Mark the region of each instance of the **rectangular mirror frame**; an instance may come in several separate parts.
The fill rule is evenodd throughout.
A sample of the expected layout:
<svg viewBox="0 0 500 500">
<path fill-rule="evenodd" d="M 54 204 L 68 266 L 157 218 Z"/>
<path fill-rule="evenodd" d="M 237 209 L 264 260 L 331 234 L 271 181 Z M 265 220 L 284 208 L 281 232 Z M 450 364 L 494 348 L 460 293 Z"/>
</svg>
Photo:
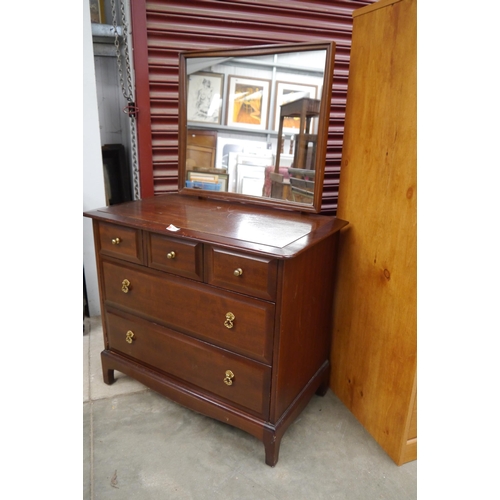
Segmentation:
<svg viewBox="0 0 500 500">
<path fill-rule="evenodd" d="M 179 192 L 184 195 L 215 199 L 248 203 L 304 212 L 320 213 L 322 203 L 323 185 L 328 137 L 333 79 L 335 48 L 335 42 L 324 42 L 304 43 L 277 45 L 270 45 L 242 48 L 226 48 L 218 50 L 208 50 L 184 52 L 180 54 L 179 69 L 179 161 L 178 184 Z M 222 192 L 189 188 L 185 186 L 187 178 L 186 166 L 187 136 L 188 125 L 187 116 L 187 62 L 189 58 L 204 57 L 234 57 L 257 56 L 315 50 L 326 50 L 323 87 L 321 97 L 315 165 L 315 184 L 312 204 L 299 203 L 273 198 L 254 196 L 230 192 Z"/>
</svg>

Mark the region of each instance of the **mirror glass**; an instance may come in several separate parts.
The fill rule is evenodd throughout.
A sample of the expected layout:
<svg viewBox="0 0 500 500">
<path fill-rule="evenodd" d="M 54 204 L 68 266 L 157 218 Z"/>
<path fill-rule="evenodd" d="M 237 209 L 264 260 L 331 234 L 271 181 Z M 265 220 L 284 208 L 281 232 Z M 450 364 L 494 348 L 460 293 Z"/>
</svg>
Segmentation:
<svg viewBox="0 0 500 500">
<path fill-rule="evenodd" d="M 184 194 L 243 201 L 316 212 L 320 212 L 327 141 L 333 71 L 334 43 L 315 43 L 257 47 L 241 49 L 182 53 L 180 57 L 179 162 L 179 191 Z"/>
</svg>

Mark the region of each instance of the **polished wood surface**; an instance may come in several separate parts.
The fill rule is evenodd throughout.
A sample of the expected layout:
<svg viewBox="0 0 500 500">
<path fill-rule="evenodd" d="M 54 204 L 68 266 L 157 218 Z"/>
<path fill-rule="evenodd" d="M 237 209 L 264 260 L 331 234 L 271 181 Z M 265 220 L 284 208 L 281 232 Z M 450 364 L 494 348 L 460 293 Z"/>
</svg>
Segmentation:
<svg viewBox="0 0 500 500">
<path fill-rule="evenodd" d="M 203 281 L 203 247 L 201 243 L 195 241 L 185 240 L 180 241 L 179 239 L 151 233 L 147 233 L 148 253 L 148 265 L 153 268 L 200 281 Z"/>
<path fill-rule="evenodd" d="M 416 458 L 416 432 L 413 428 L 416 387 L 417 339 L 416 296 L 416 204 L 416 0 L 380 1 L 355 12 L 348 92 L 346 123 L 338 208 L 338 216 L 351 221 L 340 240 L 333 337 L 331 388 L 397 464 Z"/>
<path fill-rule="evenodd" d="M 142 263 L 144 258 L 141 236 L 141 232 L 137 230 L 113 224 L 108 224 L 104 223 L 99 225 L 99 236 L 101 252 L 106 255 L 117 257 L 131 262 Z"/>
<path fill-rule="evenodd" d="M 274 320 L 274 304 L 242 295 L 201 285 L 193 281 L 136 268 L 119 263 L 104 261 L 102 265 L 102 275 L 105 289 L 104 294 L 106 306 L 114 306 L 207 341 L 264 362 L 271 362 L 271 343 Z M 224 325 L 228 311 L 235 316 L 233 327 L 229 329 Z M 130 280 L 129 292 L 123 293 L 121 285 L 124 279 Z"/>
<path fill-rule="evenodd" d="M 233 248 L 281 258 L 293 257 L 306 248 L 344 227 L 348 222 L 335 217 L 307 214 L 286 210 L 277 210 L 244 204 L 184 196 L 177 194 L 169 194 L 108 207 L 92 211 L 87 211 L 86 215 L 95 219 L 159 233 L 165 235 L 169 234 L 178 238 L 188 238 L 207 243 L 217 243 L 229 248 Z M 166 229 L 174 225 L 178 230 L 173 232 Z"/>
<path fill-rule="evenodd" d="M 270 377 L 271 368 L 267 365 L 249 360 L 245 357 L 237 355 L 224 349 L 220 349 L 169 329 L 159 327 L 149 322 L 131 316 L 109 312 L 107 316 L 107 326 L 110 342 L 110 348 L 186 381 L 251 411 L 264 418 L 268 418 Z M 231 386 L 224 383 L 225 373 L 229 368 L 234 374 Z M 133 331 L 134 335 L 132 343 L 126 341 L 127 331 Z"/>
<path fill-rule="evenodd" d="M 206 281 L 210 284 L 257 297 L 267 300 L 276 300 L 277 275 L 278 261 L 269 257 L 257 256 L 250 256 L 221 248 L 207 245 L 205 253 L 205 263 Z"/>
<path fill-rule="evenodd" d="M 279 314 L 279 346 L 275 346 L 275 365 L 278 369 L 273 373 L 276 386 L 276 397 L 271 406 L 272 415 L 276 418 L 286 410 L 301 389 L 314 375 L 323 362 L 329 359 L 330 335 L 323 335 L 324 330 L 330 332 L 332 327 L 331 307 L 333 300 L 334 267 L 328 264 L 334 258 L 337 235 L 310 248 L 295 259 L 283 262 L 283 272 L 281 310 Z"/>
<path fill-rule="evenodd" d="M 327 387 L 330 367 L 329 352 L 335 247 L 339 231 L 347 222 L 334 218 L 175 195 L 166 195 L 88 212 L 94 223 L 105 349 L 101 355 L 104 382 L 113 383 L 115 370 L 125 373 L 179 403 L 248 432 L 263 441 L 267 465 L 274 466 L 278 460 L 281 437 L 315 393 L 323 395 Z M 139 262 L 130 262 L 130 252 L 109 251 L 107 240 L 117 233 L 134 235 Z M 180 231 L 167 230 L 174 223 Z"/>
</svg>

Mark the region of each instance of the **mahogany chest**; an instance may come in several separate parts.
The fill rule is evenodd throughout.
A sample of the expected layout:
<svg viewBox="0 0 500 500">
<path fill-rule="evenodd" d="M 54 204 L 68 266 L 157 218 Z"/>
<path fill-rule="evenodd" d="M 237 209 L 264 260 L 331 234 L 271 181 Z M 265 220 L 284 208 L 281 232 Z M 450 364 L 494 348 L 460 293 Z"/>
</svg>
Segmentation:
<svg viewBox="0 0 500 500">
<path fill-rule="evenodd" d="M 264 443 L 266 464 L 276 465 L 282 435 L 315 393 L 324 394 L 328 387 L 330 366 L 329 362 L 336 244 L 340 229 L 348 223 L 333 217 L 171 194 L 117 205 L 85 213 L 93 222 L 104 336 L 104 349 L 101 355 L 104 381 L 111 385 L 115 369 L 132 377 L 154 390 L 191 409 L 249 432 Z"/>
</svg>

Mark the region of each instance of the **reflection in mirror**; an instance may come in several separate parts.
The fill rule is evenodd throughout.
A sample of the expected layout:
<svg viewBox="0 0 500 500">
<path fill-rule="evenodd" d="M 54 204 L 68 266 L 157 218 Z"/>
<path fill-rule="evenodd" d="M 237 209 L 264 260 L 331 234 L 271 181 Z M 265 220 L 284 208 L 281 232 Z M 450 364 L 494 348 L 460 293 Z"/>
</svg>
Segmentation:
<svg viewBox="0 0 500 500">
<path fill-rule="evenodd" d="M 301 210 L 320 211 L 331 95 L 334 49 L 334 43 L 322 43 L 264 47 L 181 54 L 180 70 L 180 111 L 179 190 L 184 193 L 226 199 L 236 199 L 287 207 L 297 205 Z"/>
</svg>

